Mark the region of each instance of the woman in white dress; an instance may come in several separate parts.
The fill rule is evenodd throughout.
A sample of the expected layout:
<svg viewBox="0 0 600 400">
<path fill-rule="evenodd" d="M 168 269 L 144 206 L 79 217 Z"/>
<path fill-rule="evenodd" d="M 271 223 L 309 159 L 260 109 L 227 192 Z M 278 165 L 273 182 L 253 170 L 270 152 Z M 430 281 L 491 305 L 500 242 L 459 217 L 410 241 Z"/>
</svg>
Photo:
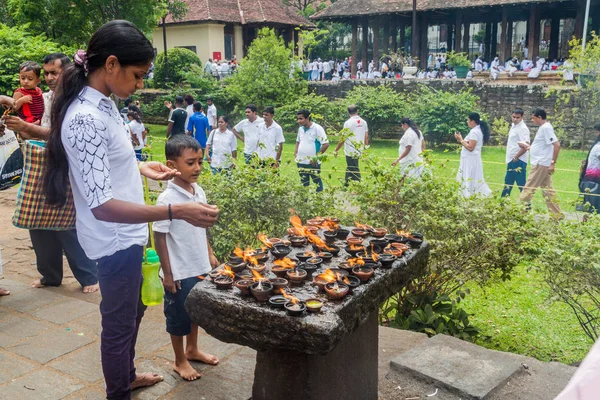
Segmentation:
<svg viewBox="0 0 600 400">
<path fill-rule="evenodd" d="M 482 121 L 478 113 L 470 113 L 467 119 L 467 124 L 471 130 L 467 136 L 463 139 L 461 133 L 456 132 L 455 137 L 462 146 L 460 164 L 456 180 L 461 183 L 461 192 L 464 197 L 469 197 L 475 194 L 479 194 L 483 196 L 489 196 L 491 191 L 484 179 L 481 155 L 481 150 L 483 145 L 489 138 L 489 128 L 487 124 Z"/>
<path fill-rule="evenodd" d="M 399 157 L 392 163 L 392 167 L 400 164 L 401 173 L 411 178 L 419 178 L 423 171 L 423 159 L 421 155 L 425 148 L 425 142 L 422 134 L 413 121 L 410 118 L 404 117 L 400 120 L 404 134 L 399 142 Z"/>
</svg>

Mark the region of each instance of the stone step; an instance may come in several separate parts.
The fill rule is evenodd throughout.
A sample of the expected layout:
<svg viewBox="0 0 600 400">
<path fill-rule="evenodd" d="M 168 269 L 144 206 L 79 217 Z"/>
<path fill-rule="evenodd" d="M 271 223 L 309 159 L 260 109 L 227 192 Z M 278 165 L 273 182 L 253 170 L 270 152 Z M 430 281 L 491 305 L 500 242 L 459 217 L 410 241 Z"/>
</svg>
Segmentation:
<svg viewBox="0 0 600 400">
<path fill-rule="evenodd" d="M 437 335 L 415 346 L 406 352 L 392 359 L 390 366 L 394 370 L 425 382 L 428 382 L 457 395 L 464 399 L 488 399 L 517 398 L 513 390 L 518 387 L 520 391 L 530 393 L 522 399 L 551 399 L 565 386 L 575 369 L 559 363 L 544 363 L 528 357 L 486 349 L 471 343 L 445 335 Z M 535 378 L 531 376 L 530 365 L 535 368 Z"/>
</svg>

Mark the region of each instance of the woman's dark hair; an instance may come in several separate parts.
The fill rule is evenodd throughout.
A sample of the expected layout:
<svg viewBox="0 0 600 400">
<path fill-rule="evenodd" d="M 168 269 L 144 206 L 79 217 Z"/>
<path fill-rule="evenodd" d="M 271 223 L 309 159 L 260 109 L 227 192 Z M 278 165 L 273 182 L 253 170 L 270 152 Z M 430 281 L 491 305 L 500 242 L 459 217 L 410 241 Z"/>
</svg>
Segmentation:
<svg viewBox="0 0 600 400">
<path fill-rule="evenodd" d="M 134 111 L 128 111 L 127 115 L 128 117 L 132 117 L 135 121 L 141 124 L 142 122 L 142 121 L 138 113 Z"/>
<path fill-rule="evenodd" d="M 413 120 L 407 117 L 403 117 L 400 121 L 401 124 L 407 124 L 417 135 L 420 140 L 422 136 L 420 131 L 416 125 Z"/>
<path fill-rule="evenodd" d="M 230 123 L 229 122 L 229 117 L 225 115 L 222 115 L 218 117 L 218 121 L 219 119 L 223 119 L 226 124 Z"/>
<path fill-rule="evenodd" d="M 52 106 L 51 129 L 46 152 L 46 166 L 43 181 L 43 185 L 49 204 L 64 205 L 67 198 L 69 168 L 65 151 L 61 139 L 62 124 L 69 107 L 88 83 L 87 76 L 104 67 L 107 59 L 111 55 L 117 57 L 121 66 L 142 65 L 150 63 L 155 56 L 152 44 L 140 30 L 130 22 L 122 20 L 117 20 L 106 23 L 94 33 L 89 42 L 83 62 L 68 64 L 64 69 L 57 86 Z"/>
<path fill-rule="evenodd" d="M 481 118 L 479 114 L 475 112 L 473 112 L 468 115 L 468 119 L 475 122 L 478 126 L 479 125 L 483 135 L 483 142 L 484 144 L 488 142 L 490 135 L 490 131 L 489 126 L 486 122 L 481 120 Z"/>
</svg>

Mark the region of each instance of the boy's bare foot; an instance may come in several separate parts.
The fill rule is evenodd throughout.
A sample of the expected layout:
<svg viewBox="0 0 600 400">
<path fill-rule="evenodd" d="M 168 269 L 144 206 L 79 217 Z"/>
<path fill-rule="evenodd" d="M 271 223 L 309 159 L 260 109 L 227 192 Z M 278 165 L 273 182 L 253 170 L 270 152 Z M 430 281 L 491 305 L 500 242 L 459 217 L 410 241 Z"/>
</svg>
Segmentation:
<svg viewBox="0 0 600 400">
<path fill-rule="evenodd" d="M 173 363 L 173 370 L 179 374 L 182 378 L 188 381 L 192 381 L 201 378 L 201 373 L 195 370 L 190 364 L 186 359 L 185 362 L 181 364 Z"/>
<path fill-rule="evenodd" d="M 88 286 L 84 286 L 82 290 L 84 294 L 85 293 L 93 293 L 98 291 L 99 289 L 99 285 L 97 282 L 96 284 Z"/>
<path fill-rule="evenodd" d="M 43 285 L 40 278 L 30 283 L 30 287 L 36 288 L 40 288 L 45 287 L 44 283 Z"/>
<path fill-rule="evenodd" d="M 10 295 L 10 291 L 2 288 L 0 288 L 0 296 L 5 296 Z"/>
<path fill-rule="evenodd" d="M 135 380 L 131 384 L 131 391 L 139 388 L 151 386 L 162 381 L 163 381 L 163 377 L 155 373 L 148 372 L 146 373 L 137 373 Z"/>
<path fill-rule="evenodd" d="M 186 355 L 187 360 L 192 361 L 196 361 L 204 363 L 210 365 L 216 365 L 219 363 L 219 359 L 215 356 L 201 351 L 198 349 L 190 351 L 186 351 L 185 355 Z"/>
</svg>

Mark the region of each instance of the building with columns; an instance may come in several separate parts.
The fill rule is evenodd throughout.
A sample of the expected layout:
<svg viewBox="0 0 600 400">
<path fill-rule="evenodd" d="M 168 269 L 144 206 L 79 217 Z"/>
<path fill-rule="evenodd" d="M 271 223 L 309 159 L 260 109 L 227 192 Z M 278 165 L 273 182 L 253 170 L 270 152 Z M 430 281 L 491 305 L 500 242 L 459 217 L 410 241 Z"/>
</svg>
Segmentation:
<svg viewBox="0 0 600 400">
<path fill-rule="evenodd" d="M 501 60 L 506 60 L 518 51 L 522 53 L 527 48 L 528 58 L 535 60 L 536 56 L 543 55 L 549 59 L 568 56 L 568 40 L 573 36 L 581 38 L 583 34 L 585 0 L 396 0 L 339 0 L 310 18 L 316 20 L 328 20 L 352 24 L 352 74 L 356 74 L 356 61 L 361 58 L 364 66 L 370 58 L 377 64 L 381 55 L 403 48 L 419 59 L 420 65 L 424 67 L 430 53 L 447 50 L 466 52 L 472 55 L 480 50 L 485 59 L 490 60 L 497 54 Z M 590 17 L 591 21 L 590 30 L 600 31 L 600 0 L 591 0 Z M 474 42 L 473 38 L 483 26 L 485 33 L 480 43 Z M 406 36 L 410 32 L 412 37 L 409 44 Z"/>
<path fill-rule="evenodd" d="M 256 37 L 258 29 L 265 27 L 273 28 L 284 38 L 287 43 L 298 40 L 297 27 L 314 27 L 312 23 L 297 13 L 296 9 L 283 4 L 281 0 L 184 0 L 188 9 L 186 16 L 181 20 L 174 21 L 170 15 L 166 19 L 165 24 L 167 48 L 182 47 L 194 51 L 204 63 L 209 58 L 220 60 L 240 59 L 246 55 L 247 48 Z M 153 30 L 152 41 L 158 53 L 164 50 L 164 41 L 162 20 L 158 27 Z"/>
</svg>

